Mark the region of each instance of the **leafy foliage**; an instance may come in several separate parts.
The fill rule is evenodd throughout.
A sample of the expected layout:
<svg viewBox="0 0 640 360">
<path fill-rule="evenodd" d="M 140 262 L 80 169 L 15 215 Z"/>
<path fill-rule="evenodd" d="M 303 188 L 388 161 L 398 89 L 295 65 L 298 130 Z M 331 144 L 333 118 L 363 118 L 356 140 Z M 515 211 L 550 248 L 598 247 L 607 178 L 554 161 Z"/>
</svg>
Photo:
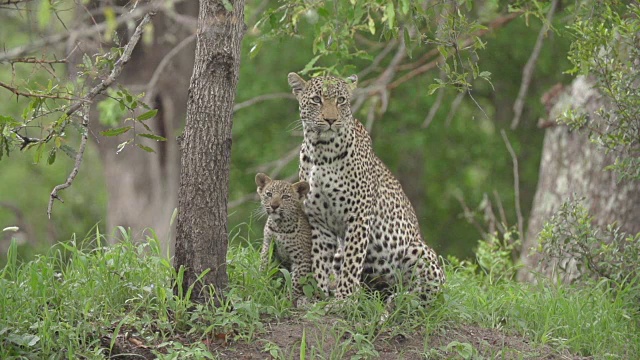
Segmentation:
<svg viewBox="0 0 640 360">
<path fill-rule="evenodd" d="M 602 230 L 593 224 L 593 220 L 584 204 L 584 199 L 564 203 L 556 213 L 545 225 L 540 235 L 540 246 L 537 250 L 549 258 L 558 259 L 558 269 L 563 272 L 571 272 L 573 276 L 579 280 L 584 281 L 588 279 L 607 280 L 614 286 L 637 286 L 640 282 L 640 272 L 637 265 L 640 261 L 640 234 L 624 234 L 616 223 L 609 224 Z"/>
<path fill-rule="evenodd" d="M 594 77 L 597 90 L 611 101 L 609 105 L 598 110 L 598 115 L 603 119 L 603 123 L 595 123 L 584 114 L 580 113 L 567 114 L 562 120 L 574 128 L 586 127 L 593 142 L 601 146 L 607 151 L 613 151 L 618 155 L 616 163 L 608 168 L 618 173 L 622 179 L 640 180 L 640 117 L 640 67 L 637 60 L 640 56 L 640 5 L 636 3 L 627 4 L 623 1 L 602 2 L 598 1 L 580 1 L 577 6 L 575 19 L 568 27 L 573 40 L 568 56 L 574 67 L 567 72 L 571 74 L 580 74 Z"/>
</svg>

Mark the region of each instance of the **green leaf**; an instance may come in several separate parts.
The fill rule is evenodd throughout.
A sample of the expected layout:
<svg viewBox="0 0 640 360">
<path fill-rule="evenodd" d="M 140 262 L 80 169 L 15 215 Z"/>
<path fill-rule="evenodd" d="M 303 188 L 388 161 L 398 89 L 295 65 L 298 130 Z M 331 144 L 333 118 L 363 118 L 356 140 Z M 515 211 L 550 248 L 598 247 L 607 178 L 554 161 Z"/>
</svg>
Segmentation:
<svg viewBox="0 0 640 360">
<path fill-rule="evenodd" d="M 153 134 L 147 133 L 137 135 L 139 136 L 151 139 L 157 141 L 165 141 L 168 140 L 164 137 Z"/>
<path fill-rule="evenodd" d="M 410 57 L 408 58 L 412 58 L 412 54 L 411 41 L 410 35 L 407 28 L 405 27 L 403 32 L 404 38 L 405 47 L 407 54 Z"/>
<path fill-rule="evenodd" d="M 233 7 L 229 0 L 222 0 L 223 5 L 228 12 L 232 12 L 233 11 Z"/>
<path fill-rule="evenodd" d="M 41 143 L 37 146 L 37 148 L 34 155 L 34 163 L 37 164 L 38 164 L 42 156 L 42 154 L 44 150 L 44 145 L 45 144 Z"/>
<path fill-rule="evenodd" d="M 50 23 L 52 8 L 50 0 L 42 0 L 38 9 L 37 17 L 38 21 L 38 24 L 41 29 L 44 29 Z"/>
<path fill-rule="evenodd" d="M 376 28 L 375 27 L 375 23 L 373 19 L 374 18 L 368 17 L 368 24 L 369 30 L 372 35 L 375 35 Z"/>
<path fill-rule="evenodd" d="M 55 162 L 57 150 L 55 147 L 50 150 L 49 155 L 47 161 L 48 164 L 51 165 Z"/>
<path fill-rule="evenodd" d="M 394 26 L 395 18 L 395 11 L 393 2 L 391 2 L 385 6 L 385 17 L 387 21 L 388 25 L 388 26 L 391 30 Z"/>
<path fill-rule="evenodd" d="M 77 155 L 76 150 L 71 147 L 67 145 L 62 145 L 60 148 L 64 153 L 72 159 L 75 159 Z"/>
<path fill-rule="evenodd" d="M 313 58 L 306 64 L 304 68 L 301 72 L 301 74 L 305 74 L 311 70 L 312 70 L 314 66 L 317 61 L 321 56 L 322 55 L 318 55 Z"/>
<path fill-rule="evenodd" d="M 156 115 L 158 111 L 157 109 L 153 109 L 144 113 L 137 117 L 137 120 L 142 121 L 150 119 L 156 116 Z"/>
<path fill-rule="evenodd" d="M 127 126 L 125 127 L 117 128 L 104 131 L 101 132 L 101 135 L 106 136 L 116 136 L 124 133 L 128 131 L 134 127 L 130 126 Z"/>
<path fill-rule="evenodd" d="M 137 143 L 136 146 L 137 146 L 141 149 L 147 152 L 154 153 L 156 152 L 151 148 L 147 146 Z"/>
<path fill-rule="evenodd" d="M 14 344 L 19 346 L 30 347 L 34 346 L 40 339 L 37 335 L 26 334 L 22 335 L 15 334 L 11 333 L 6 337 L 6 341 L 7 341 Z"/>
</svg>

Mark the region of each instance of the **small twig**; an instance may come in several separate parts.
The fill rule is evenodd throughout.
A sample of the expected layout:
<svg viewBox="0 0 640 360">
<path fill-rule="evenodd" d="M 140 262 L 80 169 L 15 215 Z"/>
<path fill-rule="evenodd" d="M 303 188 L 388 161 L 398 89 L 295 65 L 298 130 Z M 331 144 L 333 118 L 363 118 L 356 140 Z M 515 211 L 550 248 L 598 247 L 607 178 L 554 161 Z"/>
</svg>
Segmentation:
<svg viewBox="0 0 640 360">
<path fill-rule="evenodd" d="M 457 112 L 464 98 L 468 93 L 466 92 L 459 92 L 452 102 L 450 110 L 446 118 L 445 123 L 445 127 L 449 127 L 451 122 L 453 118 Z"/>
<path fill-rule="evenodd" d="M 435 117 L 444 97 L 445 87 L 441 87 L 439 90 L 433 105 L 430 109 L 421 127 L 426 128 L 428 127 Z M 440 78 L 443 79 L 445 74 L 443 70 L 440 73 Z"/>
<path fill-rule="evenodd" d="M 396 46 L 397 42 L 396 40 L 391 40 L 385 47 L 376 57 L 369 66 L 357 74 L 358 78 L 361 79 L 365 78 L 368 74 L 374 71 L 379 66 L 381 62 L 393 49 Z"/>
<path fill-rule="evenodd" d="M 253 105 L 260 102 L 269 100 L 278 99 L 290 99 L 294 100 L 297 98 L 291 93 L 276 93 L 260 95 L 250 99 L 234 105 L 233 111 L 235 112 L 239 110 Z"/>
<path fill-rule="evenodd" d="M 497 191 L 494 188 L 493 193 L 494 197 L 498 207 L 499 215 L 500 213 L 501 222 L 506 231 L 507 227 L 508 229 L 508 224 L 505 211 L 500 197 Z"/>
<path fill-rule="evenodd" d="M 83 127 L 83 132 L 79 149 L 77 153 L 74 166 L 65 183 L 55 186 L 52 192 L 51 191 L 47 212 L 49 220 L 50 219 L 54 201 L 57 199 L 63 202 L 63 200 L 58 196 L 58 192 L 70 187 L 78 172 L 82 161 L 89 133 L 88 129 L 89 117 L 89 105 L 92 99 L 109 87 L 116 79 L 120 74 L 124 65 L 130 60 L 131 55 L 141 36 L 145 25 L 152 19 L 153 13 L 147 13 L 144 17 L 134 32 L 129 41 L 124 48 L 122 56 L 116 62 L 111 72 L 107 78 L 90 90 L 88 94 L 79 101 L 70 106 L 65 113 L 69 117 L 82 107 L 84 107 L 81 126 Z M 48 139 L 54 135 L 52 131 L 47 138 Z"/>
<path fill-rule="evenodd" d="M 475 217 L 475 212 L 469 208 L 464 199 L 462 195 L 456 194 L 455 197 L 458 201 L 463 209 L 463 215 L 465 219 L 477 229 L 479 233 L 483 236 L 487 233 L 485 229 L 479 224 Z"/>
<path fill-rule="evenodd" d="M 58 60 L 58 59 L 51 60 L 41 59 L 37 59 L 34 57 L 26 57 L 24 58 L 19 58 L 13 59 L 9 62 L 12 64 L 17 63 L 23 63 L 44 64 L 52 64 L 63 63 L 67 63 L 67 59 L 62 59 Z"/>
<path fill-rule="evenodd" d="M 514 179 L 515 206 L 518 224 L 518 229 L 521 239 L 523 235 L 524 223 L 522 213 L 520 205 L 520 193 L 519 180 L 518 161 L 515 152 L 512 147 L 505 132 L 502 128 L 501 133 L 502 137 L 512 158 Z"/>
<path fill-rule="evenodd" d="M 532 52 L 528 60 L 523 69 L 523 73 L 522 80 L 518 95 L 513 105 L 514 115 L 511 125 L 511 129 L 514 130 L 518 125 L 520 121 L 524 106 L 525 100 L 535 68 L 535 66 L 541 51 L 545 36 L 548 31 L 557 6 L 558 0 L 553 0 L 550 7 L 546 20 L 539 33 Z"/>
</svg>

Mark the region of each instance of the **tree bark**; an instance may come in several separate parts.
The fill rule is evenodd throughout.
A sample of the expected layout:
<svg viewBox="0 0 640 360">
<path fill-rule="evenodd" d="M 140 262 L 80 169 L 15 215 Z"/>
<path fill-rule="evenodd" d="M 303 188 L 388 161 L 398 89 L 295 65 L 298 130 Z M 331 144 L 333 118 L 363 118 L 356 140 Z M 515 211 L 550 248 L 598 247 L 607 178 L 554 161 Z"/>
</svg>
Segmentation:
<svg viewBox="0 0 640 360">
<path fill-rule="evenodd" d="M 571 282 L 578 274 L 576 268 L 571 266 L 572 257 L 556 260 L 543 258 L 541 254 L 530 250 L 538 246 L 538 236 L 544 225 L 565 201 L 583 197 L 596 226 L 600 228 L 617 221 L 624 233 L 635 234 L 640 232 L 640 186 L 633 181 L 619 181 L 615 173 L 603 169 L 614 163 L 616 154 L 612 152 L 607 154 L 603 148 L 591 142 L 586 131 L 572 131 L 565 125 L 557 125 L 546 129 L 538 185 L 521 254 L 521 260 L 525 267 L 519 271 L 518 278 L 522 281 L 531 281 L 535 279 L 531 271 L 539 272 L 549 277 L 555 276 L 554 270 L 560 261 L 572 269 L 563 275 L 562 281 Z M 565 90 L 552 100 L 556 103 L 550 109 L 549 124 L 555 124 L 555 120 L 568 108 L 586 112 L 595 126 L 602 124 L 602 119 L 595 113 L 599 108 L 612 106 L 593 87 L 593 82 L 587 78 L 579 77 Z"/>
<path fill-rule="evenodd" d="M 174 266 L 178 269 L 185 267 L 183 290 L 194 284 L 193 300 L 200 301 L 207 299 L 209 294 L 203 290 L 203 285 L 212 285 L 216 291 L 215 301 L 219 301 L 228 283 L 226 268 L 226 255 L 228 239 L 227 208 L 232 137 L 232 116 L 239 73 L 241 42 L 245 31 L 244 16 L 244 0 L 200 0 L 195 62 L 189 90 L 186 125 L 181 145 L 181 161 L 180 184 L 178 196 L 178 215 Z M 199 281 L 195 280 L 205 270 L 211 270 Z M 226 9 L 225 4 L 232 4 L 233 9 Z"/>
</svg>

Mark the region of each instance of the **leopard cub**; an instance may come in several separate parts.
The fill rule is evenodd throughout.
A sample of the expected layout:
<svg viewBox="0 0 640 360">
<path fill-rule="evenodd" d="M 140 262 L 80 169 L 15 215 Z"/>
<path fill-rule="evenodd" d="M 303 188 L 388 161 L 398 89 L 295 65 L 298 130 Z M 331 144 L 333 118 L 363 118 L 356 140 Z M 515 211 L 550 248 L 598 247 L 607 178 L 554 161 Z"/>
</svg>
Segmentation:
<svg viewBox="0 0 640 360">
<path fill-rule="evenodd" d="M 258 193 L 260 197 L 262 208 L 268 216 L 264 229 L 264 239 L 261 254 L 261 270 L 265 271 L 268 265 L 271 242 L 275 241 L 273 254 L 280 265 L 290 271 L 291 275 L 294 300 L 294 304 L 298 305 L 306 301 L 303 297 L 302 283 L 301 279 L 311 273 L 311 229 L 303 208 L 303 201 L 309 191 L 309 183 L 302 181 L 292 184 L 286 181 L 274 180 L 262 173 L 258 173 L 255 178 Z"/>
</svg>

